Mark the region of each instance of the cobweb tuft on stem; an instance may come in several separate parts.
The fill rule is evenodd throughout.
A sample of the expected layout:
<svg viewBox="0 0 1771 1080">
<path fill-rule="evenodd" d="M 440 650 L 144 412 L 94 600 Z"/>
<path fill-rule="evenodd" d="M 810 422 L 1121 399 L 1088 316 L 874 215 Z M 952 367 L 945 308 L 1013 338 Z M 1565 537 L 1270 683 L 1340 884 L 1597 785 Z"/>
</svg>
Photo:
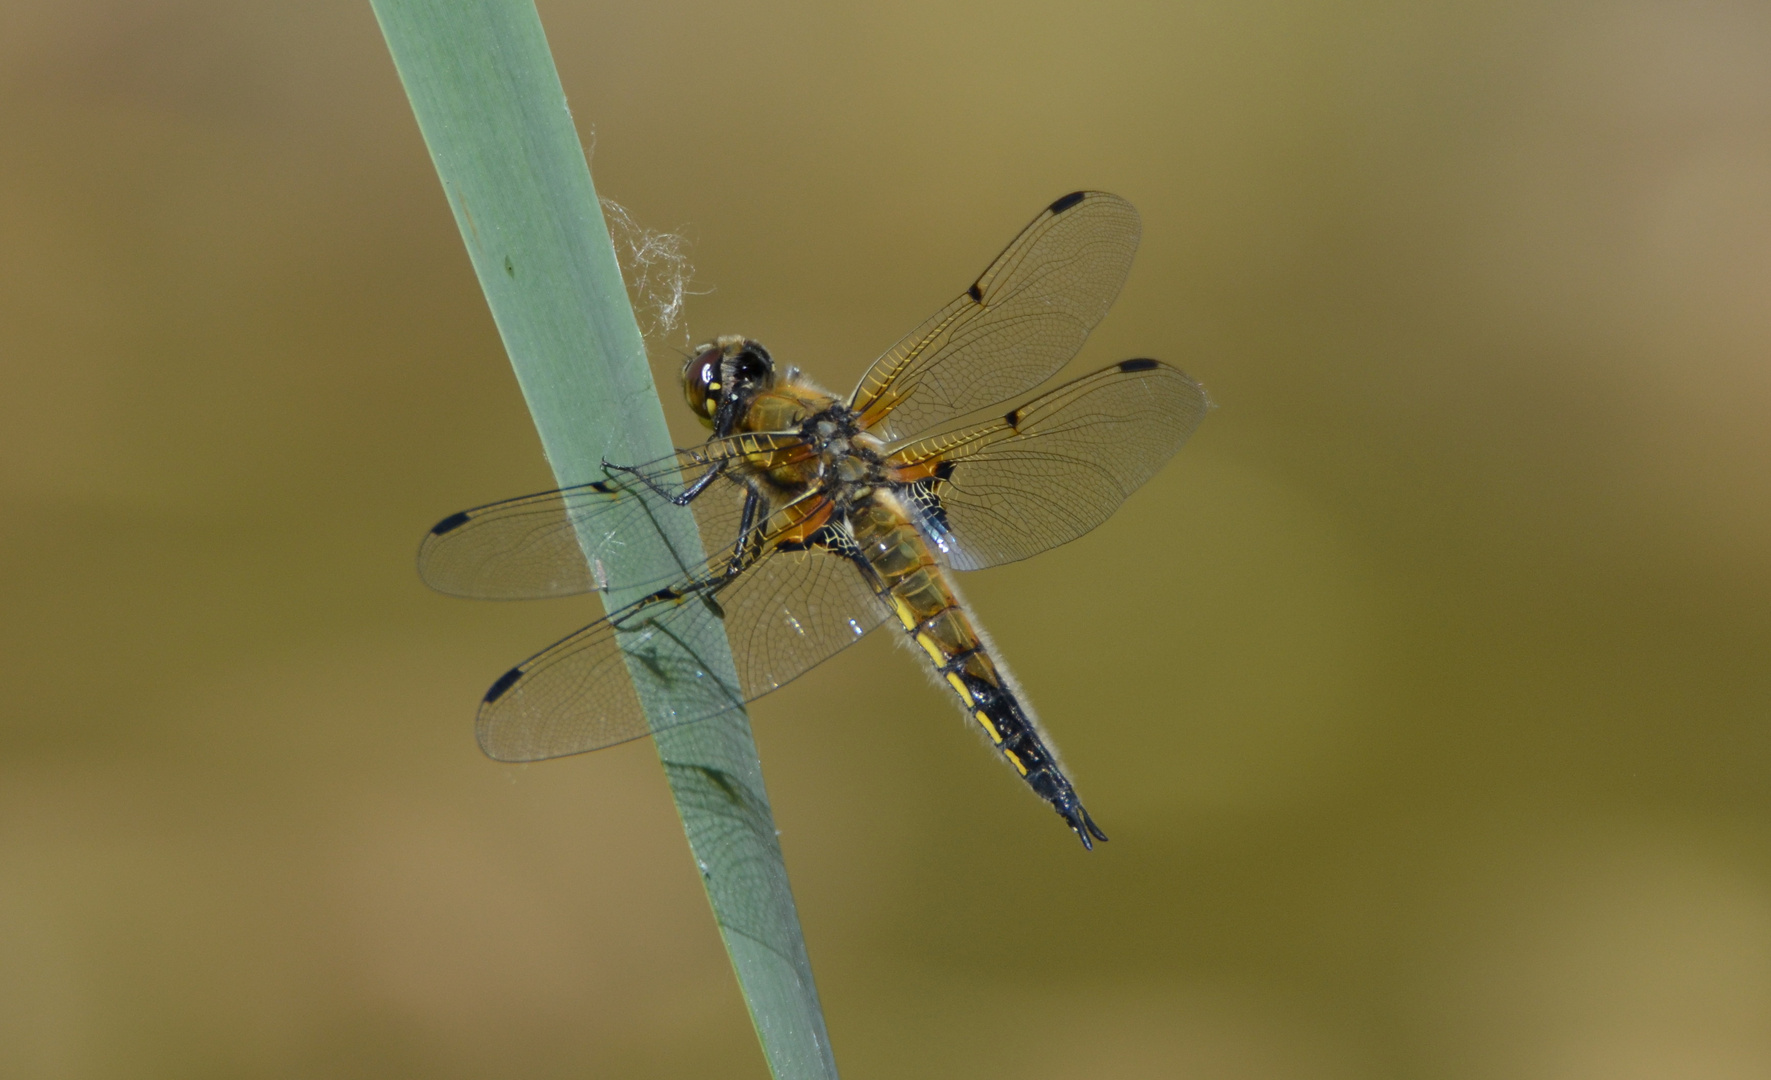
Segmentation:
<svg viewBox="0 0 1771 1080">
<path fill-rule="evenodd" d="M 640 226 L 623 206 L 606 197 L 600 201 L 642 332 L 646 339 L 663 342 L 680 327 L 684 303 L 688 296 L 705 295 L 711 290 L 693 290 L 693 270 L 686 253 L 689 242 L 679 234 L 653 231 Z M 689 345 L 685 329 L 681 344 L 684 349 Z"/>
</svg>

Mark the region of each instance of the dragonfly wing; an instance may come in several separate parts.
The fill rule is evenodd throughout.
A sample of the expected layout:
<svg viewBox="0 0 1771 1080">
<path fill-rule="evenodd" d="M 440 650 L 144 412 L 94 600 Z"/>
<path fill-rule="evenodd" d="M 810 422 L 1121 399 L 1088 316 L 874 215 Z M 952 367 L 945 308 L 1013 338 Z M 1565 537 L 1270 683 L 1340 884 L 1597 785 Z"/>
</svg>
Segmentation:
<svg viewBox="0 0 1771 1080">
<path fill-rule="evenodd" d="M 953 569 L 970 570 L 1020 560 L 1074 539 L 1105 521 L 1123 501 L 1184 444 L 1211 406 L 1202 386 L 1183 372 L 1153 360 L 1129 360 L 1065 384 L 991 422 L 925 439 L 895 452 L 888 461 L 902 481 L 901 498 L 919 511 L 925 531 Z"/>
<path fill-rule="evenodd" d="M 645 481 L 677 493 L 708 470 L 709 462 L 737 455 L 739 439 L 724 439 L 638 467 L 632 473 L 614 472 L 595 482 L 499 502 L 454 514 L 434 526 L 421 545 L 417 563 L 421 577 L 433 589 L 451 595 L 481 599 L 533 599 L 571 595 L 617 587 L 643 587 L 689 576 L 702 561 L 702 552 L 678 552 L 674 569 L 642 580 L 609 580 L 608 565 L 619 562 L 618 549 L 637 538 L 664 535 L 658 524 L 660 514 L 678 512 Z M 738 533 L 747 489 L 723 473 L 690 504 L 704 546 L 728 552 Z"/>
<path fill-rule="evenodd" d="M 889 440 L 911 435 L 1019 395 L 1048 379 L 1073 356 L 1116 298 L 1126 278 L 1139 241 L 1140 223 L 1136 210 L 1125 200 L 1103 192 L 1077 192 L 1056 201 L 1032 221 L 971 287 L 878 359 L 864 376 L 850 401 L 865 425 Z"/>
<path fill-rule="evenodd" d="M 859 572 L 845 528 L 832 525 L 801 542 L 788 542 L 782 529 L 763 538 L 760 557 L 733 580 L 714 586 L 725 565 L 713 559 L 702 576 L 636 603 L 559 642 L 498 679 L 482 704 L 476 725 L 480 744 L 489 757 L 509 761 L 537 760 L 588 751 L 718 715 L 776 689 L 863 636 L 889 614 Z M 730 645 L 735 671 L 726 672 L 708 659 L 719 654 L 721 633 Z M 660 702 L 658 717 L 649 723 L 641 700 Z"/>
</svg>

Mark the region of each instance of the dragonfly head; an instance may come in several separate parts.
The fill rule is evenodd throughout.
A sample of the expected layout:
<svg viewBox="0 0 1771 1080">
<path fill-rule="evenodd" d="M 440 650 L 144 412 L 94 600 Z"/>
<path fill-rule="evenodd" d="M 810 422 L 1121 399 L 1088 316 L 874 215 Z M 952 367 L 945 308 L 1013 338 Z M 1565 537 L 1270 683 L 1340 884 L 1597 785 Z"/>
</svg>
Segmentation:
<svg viewBox="0 0 1771 1080">
<path fill-rule="evenodd" d="M 685 397 L 690 408 L 701 422 L 721 434 L 728 434 L 738 415 L 754 394 L 773 383 L 774 367 L 772 356 L 758 343 L 738 335 L 728 335 L 697 347 L 684 366 L 682 378 Z"/>
</svg>

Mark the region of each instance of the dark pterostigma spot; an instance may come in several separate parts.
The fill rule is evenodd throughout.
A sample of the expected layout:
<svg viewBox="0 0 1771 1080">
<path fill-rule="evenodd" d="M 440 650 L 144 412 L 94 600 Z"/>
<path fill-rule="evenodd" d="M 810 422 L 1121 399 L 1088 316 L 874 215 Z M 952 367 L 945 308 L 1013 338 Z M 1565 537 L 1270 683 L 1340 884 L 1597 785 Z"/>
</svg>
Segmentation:
<svg viewBox="0 0 1771 1080">
<path fill-rule="evenodd" d="M 1143 358 L 1125 360 L 1118 365 L 1121 372 L 1136 372 L 1152 370 L 1159 366 L 1159 362 L 1153 359 Z"/>
<path fill-rule="evenodd" d="M 967 294 L 975 303 L 982 303 L 982 291 L 978 283 L 974 283 L 967 289 Z"/>
<path fill-rule="evenodd" d="M 1086 198 L 1087 192 L 1083 191 L 1076 191 L 1063 196 L 1052 203 L 1049 208 L 1053 214 L 1060 214 L 1074 206 Z"/>
<path fill-rule="evenodd" d="M 523 674 L 522 669 L 519 667 L 511 669 L 502 675 L 487 691 L 483 700 L 486 704 L 493 702 L 500 698 Z"/>
<path fill-rule="evenodd" d="M 454 530 L 470 520 L 470 516 L 466 511 L 456 513 L 444 519 L 435 525 L 431 531 L 433 535 L 442 535 Z"/>
<path fill-rule="evenodd" d="M 589 488 L 600 493 L 608 493 L 614 489 L 607 482 L 601 481 L 596 481 L 589 484 Z"/>
<path fill-rule="evenodd" d="M 508 275 L 514 279 L 516 272 L 512 260 L 507 256 L 504 260 L 504 267 Z"/>
</svg>

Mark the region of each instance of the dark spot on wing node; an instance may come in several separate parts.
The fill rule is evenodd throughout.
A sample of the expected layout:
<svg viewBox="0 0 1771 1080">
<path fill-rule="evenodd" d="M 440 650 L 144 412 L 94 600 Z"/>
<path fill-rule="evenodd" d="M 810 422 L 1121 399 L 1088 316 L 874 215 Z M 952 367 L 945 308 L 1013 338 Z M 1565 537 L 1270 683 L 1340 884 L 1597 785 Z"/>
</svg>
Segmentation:
<svg viewBox="0 0 1771 1080">
<path fill-rule="evenodd" d="M 1049 208 L 1054 215 L 1059 214 L 1075 206 L 1086 198 L 1087 192 L 1083 191 L 1076 191 L 1063 196 L 1052 203 Z"/>
<path fill-rule="evenodd" d="M 1018 408 L 1006 414 L 1005 421 L 1012 427 L 1018 429 L 1021 416 L 1021 409 Z"/>
<path fill-rule="evenodd" d="M 484 699 L 484 703 L 491 703 L 499 699 L 516 682 L 520 679 L 523 673 L 522 669 L 519 667 L 511 669 L 499 678 L 486 693 Z"/>
<path fill-rule="evenodd" d="M 1136 372 L 1152 370 L 1160 365 L 1157 360 L 1145 358 L 1124 360 L 1118 365 L 1121 372 Z"/>
<path fill-rule="evenodd" d="M 466 511 L 456 513 L 444 519 L 435 525 L 431 531 L 433 535 L 442 535 L 454 530 L 470 520 L 470 516 Z"/>
<path fill-rule="evenodd" d="M 974 283 L 968 288 L 967 293 L 972 300 L 977 303 L 982 303 L 982 290 L 978 284 Z"/>
<path fill-rule="evenodd" d="M 950 479 L 953 474 L 955 467 L 955 463 L 951 461 L 940 461 L 935 467 L 934 472 L 934 476 L 941 481 L 946 481 Z"/>
<path fill-rule="evenodd" d="M 611 485 L 603 481 L 597 481 L 589 484 L 590 489 L 602 493 L 608 493 L 614 490 Z"/>
</svg>

